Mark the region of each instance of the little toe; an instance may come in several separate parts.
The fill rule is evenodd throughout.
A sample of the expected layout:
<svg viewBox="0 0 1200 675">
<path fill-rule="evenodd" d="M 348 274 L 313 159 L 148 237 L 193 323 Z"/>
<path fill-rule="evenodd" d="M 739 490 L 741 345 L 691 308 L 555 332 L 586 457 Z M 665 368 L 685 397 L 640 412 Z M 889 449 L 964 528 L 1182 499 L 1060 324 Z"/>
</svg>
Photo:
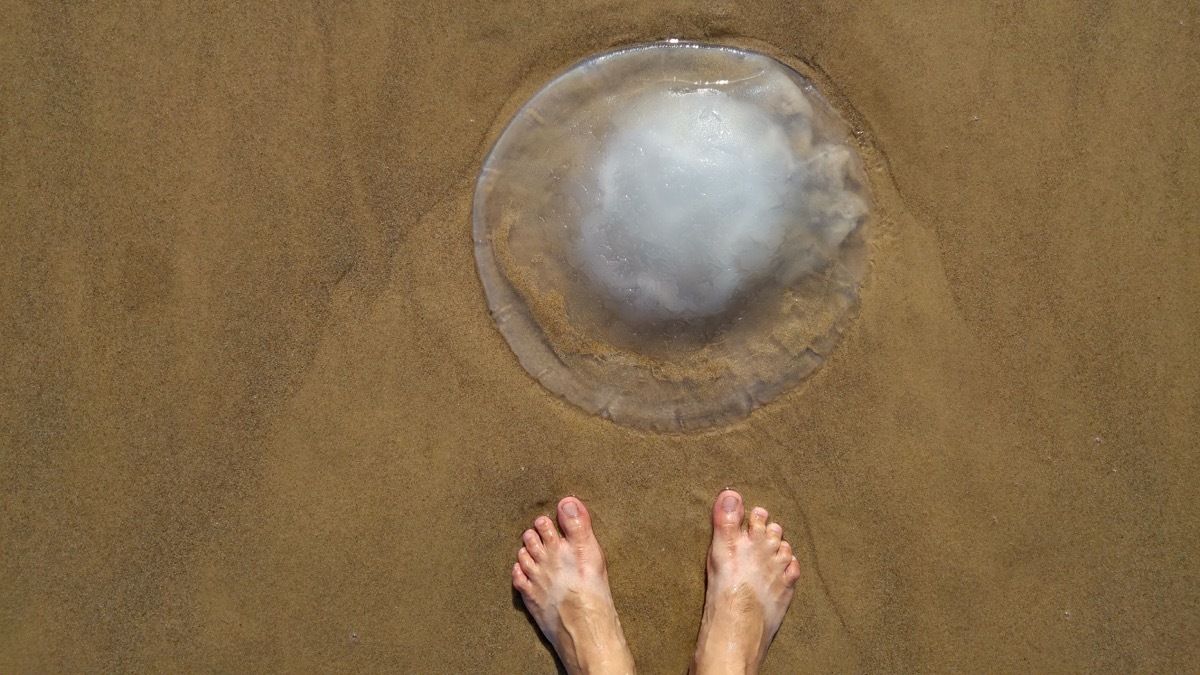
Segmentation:
<svg viewBox="0 0 1200 675">
<path fill-rule="evenodd" d="M 740 494 L 733 490 L 726 490 L 719 493 L 714 503 L 712 515 L 713 517 L 714 539 L 719 536 L 729 542 L 733 542 L 740 533 L 740 528 L 744 514 L 744 505 Z"/>
<path fill-rule="evenodd" d="M 530 581 L 519 563 L 515 563 L 512 570 L 512 578 L 514 588 L 523 593 L 527 593 L 531 590 L 532 586 Z"/>
<path fill-rule="evenodd" d="M 539 562 L 545 558 L 546 550 L 538 533 L 531 529 L 527 529 L 523 534 L 522 539 L 526 549 L 534 560 Z"/>
<path fill-rule="evenodd" d="M 767 510 L 761 507 L 755 507 L 751 512 L 749 519 L 748 531 L 752 540 L 764 540 L 767 536 L 767 521 L 769 517 Z"/>
<path fill-rule="evenodd" d="M 543 543 L 547 547 L 551 547 L 559 540 L 559 535 L 551 518 L 544 516 L 540 516 L 535 521 L 534 525 Z"/>
<path fill-rule="evenodd" d="M 589 513 L 581 501 L 573 497 L 567 497 L 560 501 L 558 508 L 558 521 L 566 539 L 574 543 L 579 543 L 592 536 L 592 527 Z"/>
</svg>

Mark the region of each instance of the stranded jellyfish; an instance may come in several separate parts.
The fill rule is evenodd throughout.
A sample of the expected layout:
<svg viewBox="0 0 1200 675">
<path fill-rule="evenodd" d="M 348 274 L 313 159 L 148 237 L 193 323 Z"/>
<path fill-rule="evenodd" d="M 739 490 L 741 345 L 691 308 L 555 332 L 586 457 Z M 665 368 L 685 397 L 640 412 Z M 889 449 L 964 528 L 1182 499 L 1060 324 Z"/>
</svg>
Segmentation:
<svg viewBox="0 0 1200 675">
<path fill-rule="evenodd" d="M 631 426 L 661 430 L 695 429 L 736 420 L 793 387 L 819 367 L 852 319 L 865 267 L 870 195 L 849 127 L 809 81 L 791 68 L 763 54 L 726 47 L 671 42 L 614 50 L 579 63 L 544 86 L 517 113 L 498 138 L 480 172 L 473 205 L 473 232 L 477 265 L 493 317 L 524 368 L 552 392 L 583 409 Z"/>
</svg>

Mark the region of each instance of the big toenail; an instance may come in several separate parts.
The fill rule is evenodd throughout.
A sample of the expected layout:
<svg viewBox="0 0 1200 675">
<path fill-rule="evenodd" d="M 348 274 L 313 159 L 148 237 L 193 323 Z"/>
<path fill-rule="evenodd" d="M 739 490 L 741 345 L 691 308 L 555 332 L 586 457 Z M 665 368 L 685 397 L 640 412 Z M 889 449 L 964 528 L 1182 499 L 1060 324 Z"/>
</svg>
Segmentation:
<svg viewBox="0 0 1200 675">
<path fill-rule="evenodd" d="M 577 517 L 579 513 L 577 505 L 573 501 L 569 501 L 563 504 L 563 510 L 564 514 L 568 517 Z"/>
<path fill-rule="evenodd" d="M 738 502 L 737 498 L 731 495 L 725 497 L 723 501 L 723 507 L 724 511 L 729 512 L 733 512 L 736 510 Z"/>
</svg>

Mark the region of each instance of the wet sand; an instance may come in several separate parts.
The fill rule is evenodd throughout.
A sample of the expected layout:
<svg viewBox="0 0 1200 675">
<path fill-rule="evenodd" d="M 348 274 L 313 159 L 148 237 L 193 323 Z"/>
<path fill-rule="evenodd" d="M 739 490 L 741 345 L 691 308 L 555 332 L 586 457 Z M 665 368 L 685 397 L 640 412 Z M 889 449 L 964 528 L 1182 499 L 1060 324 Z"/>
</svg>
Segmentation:
<svg viewBox="0 0 1200 675">
<path fill-rule="evenodd" d="M 88 6 L 17 5 L 0 28 L 0 670 L 396 670 L 404 672 L 553 672 L 554 662 L 509 589 L 509 572 L 522 528 L 568 493 L 587 500 L 608 553 L 614 594 L 633 652 L 647 673 L 683 670 L 702 604 L 707 505 L 720 488 L 733 485 L 784 522 L 805 570 L 796 601 L 768 659 L 768 671 L 1182 671 L 1200 662 L 1200 358 L 1200 8 L 1184 2 L 1140 2 L 1052 7 L 973 3 L 695 3 L 650 2 L 375 5 L 144 11 Z M 469 213 L 473 177 L 502 121 L 523 96 L 572 62 L 608 47 L 667 37 L 760 40 L 823 74 L 884 160 L 870 169 L 883 190 L 860 316 L 819 374 L 742 423 L 708 434 L 663 437 L 620 428 L 554 399 L 523 371 L 491 321 L 473 265 Z"/>
</svg>

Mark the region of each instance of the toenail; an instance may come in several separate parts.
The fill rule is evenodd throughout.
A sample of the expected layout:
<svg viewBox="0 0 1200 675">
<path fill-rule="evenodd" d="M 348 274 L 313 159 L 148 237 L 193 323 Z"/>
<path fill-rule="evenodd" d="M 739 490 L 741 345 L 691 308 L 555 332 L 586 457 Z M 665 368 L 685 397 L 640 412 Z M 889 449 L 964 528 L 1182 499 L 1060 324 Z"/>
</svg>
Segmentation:
<svg viewBox="0 0 1200 675">
<path fill-rule="evenodd" d="M 759 518 L 766 518 L 768 514 L 766 510 L 760 507 L 755 507 L 753 511 L 755 515 Z"/>
<path fill-rule="evenodd" d="M 580 514 L 577 506 L 575 502 L 571 501 L 568 501 L 564 503 L 562 508 L 564 513 L 567 517 L 576 517 Z"/>
<path fill-rule="evenodd" d="M 729 512 L 733 512 L 736 510 L 738 502 L 737 498 L 731 495 L 725 497 L 723 501 L 723 507 L 724 511 Z"/>
</svg>

